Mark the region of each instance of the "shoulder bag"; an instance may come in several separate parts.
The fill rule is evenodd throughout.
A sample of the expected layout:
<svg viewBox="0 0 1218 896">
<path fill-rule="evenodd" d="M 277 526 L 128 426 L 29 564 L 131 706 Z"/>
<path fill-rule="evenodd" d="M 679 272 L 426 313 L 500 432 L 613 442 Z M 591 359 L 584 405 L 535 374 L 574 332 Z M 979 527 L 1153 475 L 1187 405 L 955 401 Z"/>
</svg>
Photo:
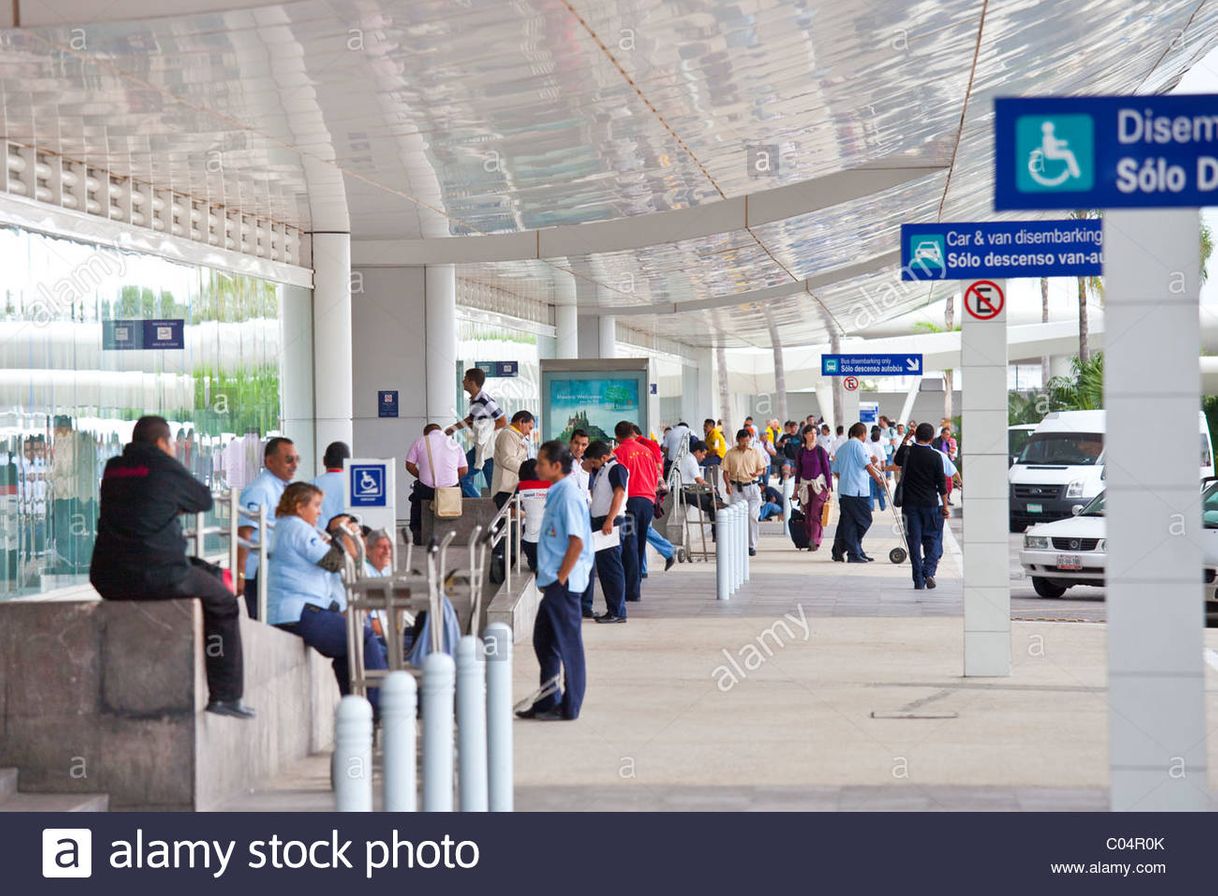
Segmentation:
<svg viewBox="0 0 1218 896">
<path fill-rule="evenodd" d="M 433 487 L 434 495 L 432 503 L 434 515 L 438 518 L 445 519 L 459 518 L 462 514 L 462 494 L 460 486 L 440 487 L 438 485 Z M 425 446 L 431 471 L 433 475 L 433 483 L 437 481 L 437 474 L 430 442 L 429 434 L 424 436 Z"/>
</svg>

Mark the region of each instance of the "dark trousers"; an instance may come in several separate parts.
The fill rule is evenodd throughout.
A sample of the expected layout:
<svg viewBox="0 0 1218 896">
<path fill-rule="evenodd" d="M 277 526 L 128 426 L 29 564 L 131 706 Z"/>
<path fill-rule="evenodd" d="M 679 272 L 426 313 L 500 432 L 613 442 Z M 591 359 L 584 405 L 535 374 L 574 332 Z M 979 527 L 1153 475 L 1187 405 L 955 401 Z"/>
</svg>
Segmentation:
<svg viewBox="0 0 1218 896">
<path fill-rule="evenodd" d="M 594 578 L 599 579 L 608 615 L 625 617 L 626 575 L 623 560 L 623 543 L 619 526 L 619 544 L 615 546 L 598 551 L 594 554 L 596 575 Z M 590 577 L 589 586 L 583 595 L 582 608 L 589 611 L 593 609 L 593 577 Z M 600 531 L 605 521 L 604 517 L 592 519 L 592 532 Z"/>
<path fill-rule="evenodd" d="M 205 665 L 210 701 L 236 701 L 243 697 L 243 655 L 240 633 L 238 600 L 218 576 L 219 568 L 190 557 L 191 568 L 180 584 L 157 592 L 132 592 L 129 585 L 119 582 L 112 585 L 95 579 L 93 583 L 104 599 L 113 600 L 148 601 L 178 599 L 190 597 L 197 598 L 202 605 Z M 132 649 L 140 649 L 138 645 L 132 645 Z"/>
<path fill-rule="evenodd" d="M 258 573 L 252 577 L 245 579 L 243 593 L 246 603 L 248 619 L 254 620 L 258 620 Z"/>
<path fill-rule="evenodd" d="M 906 525 L 908 546 L 914 584 L 918 586 L 924 585 L 926 576 L 935 576 L 938 562 L 942 555 L 942 545 L 944 518 L 940 506 L 922 507 L 905 507 L 901 508 Z"/>
<path fill-rule="evenodd" d="M 627 549 L 623 541 L 623 556 L 626 578 L 626 600 L 637 601 L 641 599 L 641 576 L 644 569 L 644 561 L 647 545 L 647 533 L 651 523 L 655 516 L 654 501 L 644 497 L 628 497 L 626 504 L 626 514 L 630 521 L 626 524 L 632 531 L 633 558 L 625 556 Z"/>
<path fill-rule="evenodd" d="M 540 699 L 534 706 L 537 711 L 560 709 L 564 718 L 572 720 L 578 718 L 586 687 L 586 670 L 581 627 L 580 595 L 556 581 L 543 588 L 543 596 L 538 608 L 533 635 L 533 645 L 540 667 L 540 680 L 543 687 L 562 671 L 565 677 L 564 691 Z"/>
<path fill-rule="evenodd" d="M 863 556 L 862 541 L 872 522 L 871 496 L 864 497 L 839 495 L 839 519 L 832 550 L 834 556 L 847 555 L 852 558 L 859 558 Z"/>
<path fill-rule="evenodd" d="M 514 548 L 514 541 L 513 534 L 510 528 L 513 524 L 510 518 L 503 524 L 509 526 L 509 531 L 504 542 L 501 542 L 493 548 L 493 557 L 497 558 L 501 564 L 504 560 L 507 540 L 511 540 Z M 497 510 L 501 510 L 504 506 L 511 498 L 513 493 L 509 492 L 498 492 L 492 496 L 493 501 Z M 519 568 L 520 562 L 519 558 L 515 558 L 516 567 Z"/>
<path fill-rule="evenodd" d="M 308 645 L 332 661 L 332 666 L 340 692 L 344 697 L 350 693 L 350 668 L 348 655 L 347 626 L 346 618 L 340 612 L 317 608 L 307 605 L 298 623 L 281 624 L 277 627 L 296 635 Z M 373 632 L 370 624 L 365 623 L 363 635 L 364 645 L 364 669 L 369 670 L 382 670 L 388 667 L 385 648 Z M 368 699 L 375 709 L 378 705 L 379 689 L 369 688 Z"/>
<path fill-rule="evenodd" d="M 423 545 L 421 524 L 423 501 L 434 500 L 435 494 L 434 488 L 416 480 L 411 490 L 410 503 L 409 528 L 411 532 L 414 546 L 419 547 Z"/>
</svg>

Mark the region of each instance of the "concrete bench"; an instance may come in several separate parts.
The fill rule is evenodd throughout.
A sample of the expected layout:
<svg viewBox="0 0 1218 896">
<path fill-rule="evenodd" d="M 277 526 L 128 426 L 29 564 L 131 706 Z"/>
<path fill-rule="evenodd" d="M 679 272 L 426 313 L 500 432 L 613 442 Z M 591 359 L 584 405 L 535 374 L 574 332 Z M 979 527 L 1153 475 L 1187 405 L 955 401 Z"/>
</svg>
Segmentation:
<svg viewBox="0 0 1218 896">
<path fill-rule="evenodd" d="M 108 793 L 112 809 L 207 810 L 270 779 L 298 759 L 330 747 L 334 708 L 340 695 L 329 663 L 295 636 L 242 617 L 246 701 L 258 711 L 257 720 L 243 721 L 206 713 L 201 610 L 196 600 L 132 603 L 79 599 L 68 601 L 17 601 L 0 603 L 0 765 L 19 768 L 23 788 L 43 793 Z"/>
</svg>

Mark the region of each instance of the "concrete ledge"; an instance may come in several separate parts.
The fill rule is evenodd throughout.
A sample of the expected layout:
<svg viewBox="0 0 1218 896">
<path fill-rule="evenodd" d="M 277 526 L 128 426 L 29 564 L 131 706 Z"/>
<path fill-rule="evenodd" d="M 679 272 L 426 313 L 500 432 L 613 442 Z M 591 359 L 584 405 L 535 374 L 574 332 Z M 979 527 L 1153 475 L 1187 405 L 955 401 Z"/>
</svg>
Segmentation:
<svg viewBox="0 0 1218 896">
<path fill-rule="evenodd" d="M 536 586 L 535 576 L 528 575 L 519 586 L 515 585 L 510 593 L 504 584 L 488 606 L 486 616 L 487 625 L 498 622 L 508 625 L 512 631 L 514 643 L 518 643 L 527 636 L 531 636 L 542 594 Z"/>
<path fill-rule="evenodd" d="M 192 599 L 139 604 L 83 600 L 71 602 L 7 602 L 0 605 L 0 765 L 19 768 L 24 789 L 54 793 L 107 793 L 114 809 L 179 810 L 206 809 L 265 780 L 289 763 L 329 746 L 338 691 L 329 662 L 287 633 L 242 618 L 246 700 L 260 712 L 252 723 L 205 714 L 207 692 L 204 675 L 201 608 Z"/>
</svg>

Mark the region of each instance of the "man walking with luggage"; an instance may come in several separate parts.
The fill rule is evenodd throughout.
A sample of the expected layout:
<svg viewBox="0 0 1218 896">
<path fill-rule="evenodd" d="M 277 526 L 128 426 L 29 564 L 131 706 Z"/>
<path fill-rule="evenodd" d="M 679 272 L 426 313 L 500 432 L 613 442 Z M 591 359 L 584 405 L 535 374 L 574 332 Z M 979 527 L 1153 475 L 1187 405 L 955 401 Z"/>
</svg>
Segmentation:
<svg viewBox="0 0 1218 896">
<path fill-rule="evenodd" d="M 895 454 L 893 463 L 901 469 L 902 509 L 908 536 L 909 556 L 915 590 L 936 588 L 934 576 L 941 556 L 944 520 L 950 516 L 942 455 L 930 445 L 935 431 L 930 423 L 921 423 L 912 434 L 916 444 L 909 445 L 910 432 Z"/>
</svg>

